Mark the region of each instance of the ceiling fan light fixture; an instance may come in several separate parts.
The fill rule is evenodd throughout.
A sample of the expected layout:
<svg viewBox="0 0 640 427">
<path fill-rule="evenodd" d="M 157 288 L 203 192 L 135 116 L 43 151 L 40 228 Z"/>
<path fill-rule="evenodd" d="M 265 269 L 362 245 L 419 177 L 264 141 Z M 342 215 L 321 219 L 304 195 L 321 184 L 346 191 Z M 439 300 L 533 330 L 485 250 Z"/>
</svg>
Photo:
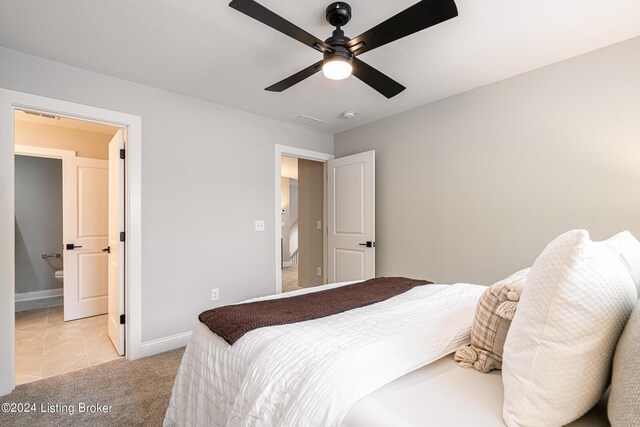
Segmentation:
<svg viewBox="0 0 640 427">
<path fill-rule="evenodd" d="M 337 80 L 347 79 L 351 74 L 384 96 L 389 99 L 406 90 L 404 86 L 362 61 L 357 56 L 431 27 L 458 16 L 458 11 L 454 0 L 420 1 L 391 17 L 354 38 L 347 37 L 342 29 L 352 19 L 352 8 L 345 2 L 334 2 L 327 7 L 325 15 L 327 22 L 335 28 L 331 36 L 324 41 L 307 32 L 265 7 L 255 0 L 231 0 L 230 7 L 323 54 L 323 59 L 265 89 L 271 92 L 281 92 L 316 74 L 322 69 L 326 78 Z"/>
<path fill-rule="evenodd" d="M 329 79 L 334 80 L 342 80 L 348 78 L 352 74 L 353 70 L 352 64 L 350 59 L 342 56 L 336 56 L 325 60 L 322 69 L 324 76 Z"/>
</svg>

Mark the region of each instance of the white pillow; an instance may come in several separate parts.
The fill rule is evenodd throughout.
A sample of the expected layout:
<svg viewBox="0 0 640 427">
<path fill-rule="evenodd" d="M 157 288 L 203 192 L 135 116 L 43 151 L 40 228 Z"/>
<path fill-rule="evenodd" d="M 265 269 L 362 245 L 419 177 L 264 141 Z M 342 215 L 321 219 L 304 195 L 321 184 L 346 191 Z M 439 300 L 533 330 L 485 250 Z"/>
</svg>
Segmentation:
<svg viewBox="0 0 640 427">
<path fill-rule="evenodd" d="M 592 242 L 587 231 L 575 230 L 559 236 L 547 246 L 532 266 L 505 343 L 503 358 L 504 405 L 503 418 L 508 426 L 561 426 L 579 418 L 598 402 L 608 385 L 612 358 L 616 343 L 637 300 L 635 285 L 618 253 L 605 244 Z"/>
<path fill-rule="evenodd" d="M 604 243 L 610 246 L 614 250 L 619 251 L 621 259 L 626 268 L 627 268 L 635 283 L 638 296 L 640 296 L 640 242 L 628 231 L 623 231 L 606 240 Z"/>
</svg>

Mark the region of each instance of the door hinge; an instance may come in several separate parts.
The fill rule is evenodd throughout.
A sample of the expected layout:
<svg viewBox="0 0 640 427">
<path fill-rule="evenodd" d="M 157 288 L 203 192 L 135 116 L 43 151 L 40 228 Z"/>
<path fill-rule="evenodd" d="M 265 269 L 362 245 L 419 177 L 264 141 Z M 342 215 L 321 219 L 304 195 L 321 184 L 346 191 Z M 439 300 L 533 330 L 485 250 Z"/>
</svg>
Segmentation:
<svg viewBox="0 0 640 427">
<path fill-rule="evenodd" d="M 124 160 L 125 158 L 125 149 L 120 149 L 119 153 L 120 159 Z"/>
<path fill-rule="evenodd" d="M 125 232 L 120 232 L 120 239 L 119 237 L 120 242 L 125 242 Z"/>
<path fill-rule="evenodd" d="M 123 325 L 125 324 L 126 317 L 125 314 L 121 314 L 120 317 L 120 324 Z"/>
</svg>

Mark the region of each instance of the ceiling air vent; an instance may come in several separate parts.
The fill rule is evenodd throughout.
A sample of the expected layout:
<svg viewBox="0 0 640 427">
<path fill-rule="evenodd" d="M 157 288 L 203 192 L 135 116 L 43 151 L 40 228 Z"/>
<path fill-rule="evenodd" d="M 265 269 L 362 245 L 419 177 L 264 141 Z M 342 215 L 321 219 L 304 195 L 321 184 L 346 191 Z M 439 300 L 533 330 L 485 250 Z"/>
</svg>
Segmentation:
<svg viewBox="0 0 640 427">
<path fill-rule="evenodd" d="M 290 120 L 310 126 L 314 127 L 326 124 L 327 122 L 324 121 L 319 119 L 304 115 L 300 115 Z"/>
<path fill-rule="evenodd" d="M 32 115 L 44 118 L 55 119 L 59 120 L 61 118 L 59 117 L 54 115 L 42 113 L 35 112 L 29 111 L 24 111 L 25 115 L 26 114 Z"/>
</svg>

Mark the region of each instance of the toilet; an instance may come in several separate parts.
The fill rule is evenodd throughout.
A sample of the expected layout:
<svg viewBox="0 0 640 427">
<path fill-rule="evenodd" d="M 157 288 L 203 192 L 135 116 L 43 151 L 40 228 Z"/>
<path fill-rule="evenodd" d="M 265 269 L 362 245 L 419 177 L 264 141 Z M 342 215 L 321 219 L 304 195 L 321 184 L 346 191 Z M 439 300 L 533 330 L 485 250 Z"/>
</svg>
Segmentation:
<svg viewBox="0 0 640 427">
<path fill-rule="evenodd" d="M 62 270 L 57 270 L 59 271 L 55 271 L 54 276 L 57 281 L 62 282 L 63 282 L 63 275 L 64 271 Z"/>
</svg>

